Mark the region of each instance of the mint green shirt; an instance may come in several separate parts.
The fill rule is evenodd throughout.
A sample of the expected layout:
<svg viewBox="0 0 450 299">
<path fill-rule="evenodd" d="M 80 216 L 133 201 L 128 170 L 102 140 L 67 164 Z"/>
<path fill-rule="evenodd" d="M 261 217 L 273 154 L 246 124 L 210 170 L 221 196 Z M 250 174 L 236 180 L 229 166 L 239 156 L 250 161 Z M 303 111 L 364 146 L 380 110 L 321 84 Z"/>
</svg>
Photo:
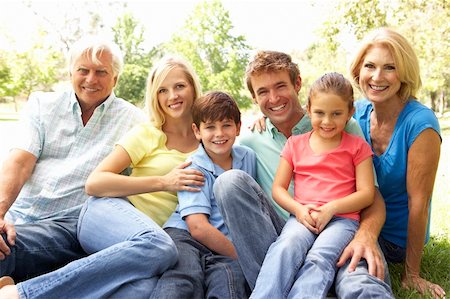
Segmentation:
<svg viewBox="0 0 450 299">
<path fill-rule="evenodd" d="M 256 174 L 256 180 L 271 200 L 278 214 L 285 219 L 289 218 L 289 213 L 279 206 L 272 198 L 272 188 L 273 182 L 278 166 L 282 150 L 288 138 L 278 130 L 271 122 L 268 117 L 266 120 L 266 130 L 261 133 L 255 130 L 252 132 L 248 129 L 242 132 L 238 142 L 249 147 L 255 151 L 257 159 Z M 306 133 L 312 130 L 311 120 L 306 113 L 303 118 L 296 124 L 292 130 L 292 135 L 296 135 Z M 364 137 L 363 133 L 356 120 L 351 118 L 346 126 L 345 131 L 349 133 Z M 289 192 L 293 197 L 294 191 L 294 185 L 292 179 L 289 188 Z"/>
</svg>

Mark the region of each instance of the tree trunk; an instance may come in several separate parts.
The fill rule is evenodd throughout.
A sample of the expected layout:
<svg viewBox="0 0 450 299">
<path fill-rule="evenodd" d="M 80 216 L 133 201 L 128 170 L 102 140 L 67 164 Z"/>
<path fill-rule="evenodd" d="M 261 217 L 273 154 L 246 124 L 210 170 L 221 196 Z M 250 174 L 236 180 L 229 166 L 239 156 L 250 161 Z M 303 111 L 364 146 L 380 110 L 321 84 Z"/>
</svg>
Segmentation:
<svg viewBox="0 0 450 299">
<path fill-rule="evenodd" d="M 435 91 L 430 91 L 430 100 L 431 110 L 436 111 L 436 98 L 437 92 Z"/>
<path fill-rule="evenodd" d="M 439 97 L 439 112 L 442 116 L 444 114 L 446 106 L 445 99 L 445 94 L 443 90 L 442 89 Z"/>
</svg>

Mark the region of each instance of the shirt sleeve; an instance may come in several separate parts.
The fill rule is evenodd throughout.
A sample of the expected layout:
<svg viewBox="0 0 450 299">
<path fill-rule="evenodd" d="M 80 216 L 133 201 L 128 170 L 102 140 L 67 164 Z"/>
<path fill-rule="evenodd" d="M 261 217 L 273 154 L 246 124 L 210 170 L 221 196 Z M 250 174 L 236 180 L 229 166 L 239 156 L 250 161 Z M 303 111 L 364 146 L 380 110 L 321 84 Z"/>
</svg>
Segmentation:
<svg viewBox="0 0 450 299">
<path fill-rule="evenodd" d="M 41 122 L 41 110 L 39 97 L 39 93 L 32 93 L 29 98 L 26 106 L 20 119 L 19 128 L 20 132 L 19 137 L 14 145 L 15 148 L 21 149 L 31 153 L 37 158 L 39 158 L 42 152 L 44 139 L 44 133 L 42 129 Z"/>
</svg>

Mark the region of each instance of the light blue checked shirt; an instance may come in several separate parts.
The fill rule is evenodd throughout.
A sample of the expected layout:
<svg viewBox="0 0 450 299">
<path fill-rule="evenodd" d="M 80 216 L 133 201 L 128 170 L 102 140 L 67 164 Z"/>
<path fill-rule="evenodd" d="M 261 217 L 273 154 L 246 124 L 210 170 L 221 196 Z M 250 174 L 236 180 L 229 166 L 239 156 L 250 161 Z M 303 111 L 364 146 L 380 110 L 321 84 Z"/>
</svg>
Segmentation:
<svg viewBox="0 0 450 299">
<path fill-rule="evenodd" d="M 111 152 L 116 141 L 134 125 L 145 121 L 145 115 L 141 110 L 129 103 L 117 97 L 112 93 L 104 103 L 97 107 L 87 124 L 83 126 L 80 107 L 74 91 L 59 93 L 35 93 L 30 96 L 25 112 L 21 120 L 21 130 L 23 134 L 15 147 L 29 152 L 37 157 L 36 165 L 31 177 L 23 187 L 17 199 L 8 212 L 7 218 L 17 224 L 32 222 L 65 214 L 71 209 L 76 210 L 88 197 L 84 190 L 85 181 L 94 168 Z"/>
</svg>

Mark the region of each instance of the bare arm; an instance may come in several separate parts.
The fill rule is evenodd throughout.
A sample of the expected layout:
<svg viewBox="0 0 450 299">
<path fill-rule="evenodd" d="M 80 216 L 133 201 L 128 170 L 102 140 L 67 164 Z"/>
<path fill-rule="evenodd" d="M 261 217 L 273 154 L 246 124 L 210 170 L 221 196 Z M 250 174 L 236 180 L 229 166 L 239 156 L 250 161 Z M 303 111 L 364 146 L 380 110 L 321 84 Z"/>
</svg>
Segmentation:
<svg viewBox="0 0 450 299">
<path fill-rule="evenodd" d="M 433 129 L 425 129 L 417 138 L 412 145 L 408 153 L 407 181 L 408 203 L 409 212 L 408 223 L 408 230 L 405 267 L 402 279 L 402 286 L 413 288 L 423 294 L 429 291 L 436 298 L 442 298 L 445 294 L 444 290 L 438 285 L 432 283 L 420 277 L 420 267 L 426 234 L 426 229 L 428 221 L 428 212 L 440 155 L 440 145 L 441 141 L 439 136 Z"/>
<path fill-rule="evenodd" d="M 202 186 L 204 178 L 201 172 L 193 169 L 182 169 L 190 164 L 185 162 L 167 174 L 163 176 L 132 177 L 120 174 L 125 169 L 131 164 L 131 160 L 128 154 L 124 148 L 119 145 L 114 148 L 113 152 L 106 157 L 94 170 L 88 178 L 85 186 L 87 194 L 102 197 L 120 197 L 144 193 L 160 191 L 178 191 L 182 190 L 198 192 L 200 190 L 188 185 L 193 185 Z"/>
<path fill-rule="evenodd" d="M 316 212 L 311 213 L 316 222 L 316 228 L 321 232 L 325 227 L 334 215 L 338 214 L 356 212 L 361 210 L 371 205 L 374 201 L 374 190 L 375 192 L 372 157 L 370 156 L 356 166 L 355 172 L 356 176 L 356 191 L 344 197 L 329 202 L 318 208 L 314 209 Z"/>
<path fill-rule="evenodd" d="M 0 177 L 0 229 L 2 233 L 6 233 L 8 241 L 11 245 L 14 245 L 16 235 L 15 230 L 13 225 L 5 221 L 4 218 L 7 212 L 16 199 L 22 188 L 25 183 L 30 177 L 36 164 L 37 158 L 32 154 L 26 151 L 17 149 L 13 149 L 4 162 L 3 165 Z M 4 254 L 9 254 L 10 250 L 3 240 L 4 239 L 0 238 L 0 259 L 4 259 Z"/>
<path fill-rule="evenodd" d="M 296 216 L 296 219 L 311 231 L 315 233 L 319 233 L 315 223 L 309 212 L 316 207 L 308 205 L 303 205 L 298 202 L 289 194 L 288 190 L 291 178 L 292 178 L 293 170 L 292 166 L 281 156 L 277 171 L 274 180 L 272 188 L 272 197 L 280 206 L 291 214 Z"/>
<path fill-rule="evenodd" d="M 194 214 L 186 216 L 185 220 L 189 228 L 191 234 L 193 238 L 211 250 L 221 255 L 228 256 L 236 260 L 238 257 L 234 246 L 230 240 L 221 232 L 210 224 L 206 215 L 204 214 Z"/>
</svg>

